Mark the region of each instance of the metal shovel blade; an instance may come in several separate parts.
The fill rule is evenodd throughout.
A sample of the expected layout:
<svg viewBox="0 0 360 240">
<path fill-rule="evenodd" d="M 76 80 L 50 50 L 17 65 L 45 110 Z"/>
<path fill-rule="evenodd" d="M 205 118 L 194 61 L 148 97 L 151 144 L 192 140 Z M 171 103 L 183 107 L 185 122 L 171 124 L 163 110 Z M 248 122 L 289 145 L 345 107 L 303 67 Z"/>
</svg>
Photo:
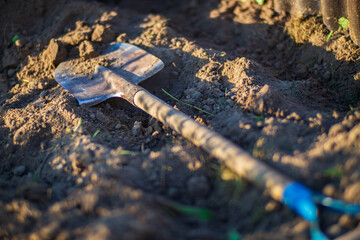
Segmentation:
<svg viewBox="0 0 360 240">
<path fill-rule="evenodd" d="M 75 60 L 71 60 L 61 63 L 56 69 L 54 75 L 55 79 L 60 85 L 71 93 L 78 101 L 80 105 L 94 105 L 112 97 L 121 97 L 124 93 L 113 85 L 114 84 L 105 77 L 99 69 L 99 67 L 92 66 L 93 70 L 92 72 L 82 71 L 82 69 L 86 69 L 84 62 L 79 59 Z M 106 67 L 121 77 L 134 84 L 137 84 L 160 71 L 164 66 L 163 62 L 158 58 L 142 49 L 130 44 L 124 43 L 116 43 L 111 45 L 98 57 L 87 60 L 89 64 L 94 63 L 106 63 Z"/>
</svg>

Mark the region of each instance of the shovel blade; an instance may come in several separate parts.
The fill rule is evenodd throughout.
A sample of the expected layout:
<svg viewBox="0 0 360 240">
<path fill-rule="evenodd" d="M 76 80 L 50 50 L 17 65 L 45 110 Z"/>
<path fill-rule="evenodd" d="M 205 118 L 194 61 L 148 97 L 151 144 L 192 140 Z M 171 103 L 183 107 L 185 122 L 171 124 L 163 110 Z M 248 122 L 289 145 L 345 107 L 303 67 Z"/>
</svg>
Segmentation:
<svg viewBox="0 0 360 240">
<path fill-rule="evenodd" d="M 115 87 L 117 85 L 112 82 L 107 80 L 98 67 L 92 66 L 95 70 L 90 73 L 85 71 L 81 71 L 81 67 L 78 66 L 85 62 L 78 60 L 75 61 L 71 60 L 61 63 L 56 69 L 54 75 L 55 79 L 60 85 L 71 93 L 78 101 L 80 105 L 86 104 L 92 106 L 112 97 L 121 97 L 124 93 Z M 99 59 L 99 62 L 106 62 L 106 67 L 120 76 L 124 79 L 134 84 L 137 84 L 159 72 L 164 66 L 163 62 L 158 58 L 142 49 L 127 43 L 116 43 L 111 45 L 99 56 L 90 60 L 95 64 Z"/>
</svg>

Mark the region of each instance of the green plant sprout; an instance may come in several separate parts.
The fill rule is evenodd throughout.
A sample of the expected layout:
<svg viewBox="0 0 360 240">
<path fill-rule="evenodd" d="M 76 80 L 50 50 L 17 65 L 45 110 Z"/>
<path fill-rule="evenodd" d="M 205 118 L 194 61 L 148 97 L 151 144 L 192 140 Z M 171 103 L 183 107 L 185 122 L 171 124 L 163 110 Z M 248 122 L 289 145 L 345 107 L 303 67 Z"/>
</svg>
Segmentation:
<svg viewBox="0 0 360 240">
<path fill-rule="evenodd" d="M 264 121 L 264 116 L 260 115 L 262 116 L 255 116 L 256 121 Z"/>
<path fill-rule="evenodd" d="M 12 43 L 14 43 L 20 38 L 18 37 L 20 36 L 16 35 L 12 38 L 11 42 L 12 40 Z"/>
<path fill-rule="evenodd" d="M 334 93 L 338 91 L 339 91 L 339 86 L 340 86 L 338 82 L 336 82 L 335 77 L 336 70 L 335 69 L 332 63 L 330 64 L 331 66 L 331 77 L 330 84 L 328 88 L 328 90 L 330 93 Z"/>
<path fill-rule="evenodd" d="M 77 125 L 72 129 L 71 130 L 68 126 L 65 131 L 67 132 L 65 133 L 72 133 L 71 137 L 74 138 L 76 135 L 75 134 L 80 127 L 82 123 L 82 119 L 80 118 Z"/>
<path fill-rule="evenodd" d="M 162 89 L 163 92 L 176 101 L 183 104 L 198 110 L 209 115 L 213 116 L 213 114 L 206 111 L 198 107 L 191 105 L 180 100 L 173 96 L 169 93 L 166 90 Z"/>
<path fill-rule="evenodd" d="M 132 151 L 126 150 L 122 150 L 118 153 L 121 155 L 134 155 L 137 153 Z"/>
<path fill-rule="evenodd" d="M 348 28 L 350 24 L 348 19 L 344 17 L 342 17 L 338 19 L 338 22 L 339 26 L 338 31 L 340 31 Z M 326 39 L 326 42 L 328 42 L 333 34 L 333 30 L 331 30 L 328 35 Z"/>
<path fill-rule="evenodd" d="M 254 0 L 255 3 L 259 5 L 264 5 L 265 1 L 266 0 Z M 245 3 L 247 0 L 241 0 L 241 2 Z"/>
<path fill-rule="evenodd" d="M 168 207 L 169 213 L 174 213 L 170 210 L 172 209 L 186 215 L 188 215 L 196 217 L 201 220 L 209 220 L 213 218 L 213 214 L 211 210 L 204 208 L 197 207 L 187 206 L 180 204 L 172 202 L 171 203 L 167 203 Z"/>
<path fill-rule="evenodd" d="M 255 0 L 255 4 L 256 3 L 259 5 L 264 5 L 265 1 L 266 0 Z"/>
<path fill-rule="evenodd" d="M 229 231 L 228 234 L 227 240 L 241 240 L 242 238 L 241 236 L 236 229 L 233 229 Z"/>
<path fill-rule="evenodd" d="M 93 135 L 92 138 L 94 138 L 100 133 L 100 129 L 97 129 Z"/>
<path fill-rule="evenodd" d="M 327 169 L 324 171 L 323 172 L 323 176 L 327 177 L 336 178 L 341 178 L 343 174 L 343 173 L 340 168 L 336 167 L 332 167 L 332 168 Z"/>
</svg>

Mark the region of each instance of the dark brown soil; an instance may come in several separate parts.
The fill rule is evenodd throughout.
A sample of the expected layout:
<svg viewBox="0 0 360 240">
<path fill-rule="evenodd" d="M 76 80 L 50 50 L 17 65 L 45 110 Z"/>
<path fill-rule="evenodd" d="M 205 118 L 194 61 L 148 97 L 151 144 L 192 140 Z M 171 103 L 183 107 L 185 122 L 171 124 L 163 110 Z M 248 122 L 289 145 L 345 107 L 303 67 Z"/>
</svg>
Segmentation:
<svg viewBox="0 0 360 240">
<path fill-rule="evenodd" d="M 210 156 L 143 112 L 120 99 L 112 99 L 90 108 L 80 107 L 74 97 L 54 81 L 53 72 L 61 61 L 79 58 L 90 63 L 112 42 L 127 42 L 141 47 L 164 61 L 166 67 L 155 76 L 141 83 L 143 87 L 185 113 L 220 133 L 253 155 L 286 175 L 304 183 L 322 193 L 352 202 L 360 202 L 360 115 L 359 102 L 360 56 L 359 47 L 352 42 L 347 30 L 335 32 L 330 41 L 326 41 L 328 33 L 319 16 L 293 17 L 276 13 L 271 9 L 271 0 L 262 7 L 252 2 L 213 0 L 173 1 L 168 0 L 103 2 L 85 1 L 0 0 L 0 135 L 0 239 L 235 239 L 236 233 L 244 239 L 309 239 L 307 222 L 269 197 L 267 193 L 231 173 Z M 331 237 L 336 237 L 356 227 L 360 218 L 321 211 L 321 227 Z M 179 208 L 179 204 L 212 211 L 212 216 L 189 214 Z M 206 114 L 172 99 L 163 92 L 162 88 L 183 102 L 196 106 L 212 114 Z"/>
</svg>

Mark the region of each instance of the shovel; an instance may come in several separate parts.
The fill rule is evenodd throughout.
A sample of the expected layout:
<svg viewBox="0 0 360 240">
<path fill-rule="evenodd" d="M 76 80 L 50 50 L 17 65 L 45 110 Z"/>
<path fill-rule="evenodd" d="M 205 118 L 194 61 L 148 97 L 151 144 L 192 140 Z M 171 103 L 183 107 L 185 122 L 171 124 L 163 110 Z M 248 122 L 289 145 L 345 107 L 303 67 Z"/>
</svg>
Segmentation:
<svg viewBox="0 0 360 240">
<path fill-rule="evenodd" d="M 92 61 L 107 59 L 106 67 L 97 65 L 92 73 L 81 73 L 72 61 L 63 62 L 57 68 L 54 74 L 56 81 L 67 90 L 78 100 L 79 104 L 91 106 L 113 97 L 120 97 L 126 100 L 136 107 L 141 109 L 177 132 L 197 146 L 201 147 L 224 164 L 235 173 L 267 191 L 272 198 L 286 205 L 300 215 L 310 223 L 310 233 L 313 240 L 328 239 L 320 230 L 318 220 L 318 212 L 316 203 L 346 213 L 354 215 L 360 212 L 360 205 L 350 204 L 324 196 L 311 190 L 302 184 L 293 180 L 271 168 L 262 162 L 254 158 L 242 149 L 216 132 L 197 122 L 183 113 L 178 111 L 141 87 L 137 84 L 155 74 L 164 67 L 163 62 L 158 58 L 135 46 L 125 43 L 114 43 L 100 56 Z"/>
</svg>

